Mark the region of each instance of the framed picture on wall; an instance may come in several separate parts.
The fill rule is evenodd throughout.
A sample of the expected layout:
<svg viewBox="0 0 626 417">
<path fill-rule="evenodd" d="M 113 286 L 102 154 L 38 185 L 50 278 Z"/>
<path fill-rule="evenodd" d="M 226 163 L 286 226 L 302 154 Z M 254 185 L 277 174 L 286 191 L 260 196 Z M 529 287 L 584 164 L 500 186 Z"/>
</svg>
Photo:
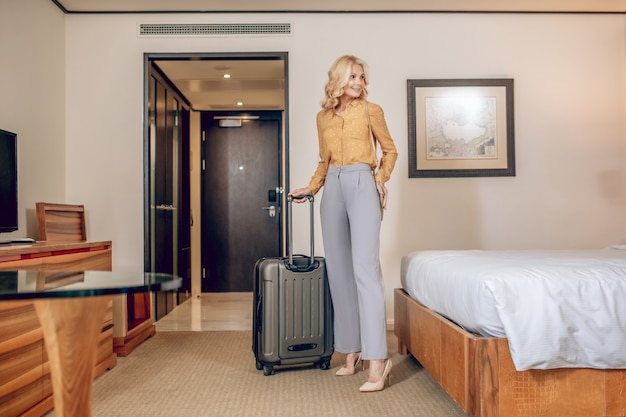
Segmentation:
<svg viewBox="0 0 626 417">
<path fill-rule="evenodd" d="M 408 111 L 408 124 L 409 178 L 432 177 L 470 177 L 515 176 L 514 123 L 513 102 L 513 79 L 424 79 L 407 81 Z"/>
</svg>

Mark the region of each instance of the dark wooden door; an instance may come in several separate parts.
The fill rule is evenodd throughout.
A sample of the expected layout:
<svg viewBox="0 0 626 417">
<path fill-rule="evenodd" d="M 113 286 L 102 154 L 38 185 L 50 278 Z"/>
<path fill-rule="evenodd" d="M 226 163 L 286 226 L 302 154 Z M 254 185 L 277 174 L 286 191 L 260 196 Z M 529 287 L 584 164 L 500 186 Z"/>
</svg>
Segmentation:
<svg viewBox="0 0 626 417">
<path fill-rule="evenodd" d="M 254 264 L 258 258 L 280 256 L 281 240 L 280 190 L 281 176 L 282 112 L 260 112 L 245 113 L 245 117 L 256 117 L 248 120 L 230 119 L 225 123 L 220 116 L 243 117 L 241 113 L 203 113 L 201 121 L 203 133 L 203 154 L 204 164 L 202 192 L 202 256 L 203 276 L 201 288 L 203 292 L 247 292 L 253 290 L 253 278 Z M 224 126 L 220 128 L 220 119 Z"/>
<path fill-rule="evenodd" d="M 178 274 L 182 279 L 182 284 L 177 293 L 179 304 L 191 297 L 191 233 L 192 221 L 191 217 L 190 184 L 190 111 L 183 107 L 180 110 L 180 135 L 181 139 L 179 145 L 180 152 L 178 153 L 180 162 L 179 166 L 178 185 L 178 211 L 177 209 L 179 227 L 178 228 L 178 270 Z"/>
<path fill-rule="evenodd" d="M 178 292 L 157 292 L 154 296 L 154 316 L 156 321 L 167 314 L 180 302 L 190 295 L 191 287 L 190 264 L 190 230 L 189 143 L 189 110 L 182 105 L 180 98 L 157 73 L 150 80 L 149 97 L 149 130 L 150 134 L 148 170 L 150 182 L 149 187 L 149 213 L 147 226 L 149 231 L 148 252 L 146 271 L 178 274 L 183 280 L 183 285 Z"/>
</svg>

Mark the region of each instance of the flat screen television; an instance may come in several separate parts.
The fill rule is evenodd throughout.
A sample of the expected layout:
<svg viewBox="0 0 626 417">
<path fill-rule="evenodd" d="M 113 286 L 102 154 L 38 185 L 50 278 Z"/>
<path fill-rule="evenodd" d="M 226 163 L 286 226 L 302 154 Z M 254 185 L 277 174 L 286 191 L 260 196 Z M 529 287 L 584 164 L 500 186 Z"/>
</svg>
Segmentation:
<svg viewBox="0 0 626 417">
<path fill-rule="evenodd" d="M 9 232 L 18 230 L 18 208 L 17 175 L 17 134 L 0 129 L 0 233 Z"/>
</svg>

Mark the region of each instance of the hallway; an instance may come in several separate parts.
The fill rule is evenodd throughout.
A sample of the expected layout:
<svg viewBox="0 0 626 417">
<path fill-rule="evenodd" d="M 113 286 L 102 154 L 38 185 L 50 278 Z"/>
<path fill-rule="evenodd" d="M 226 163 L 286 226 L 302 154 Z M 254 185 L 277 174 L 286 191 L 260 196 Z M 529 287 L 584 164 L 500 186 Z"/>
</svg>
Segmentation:
<svg viewBox="0 0 626 417">
<path fill-rule="evenodd" d="M 222 292 L 218 293 L 204 293 L 197 297 L 193 297 L 179 305 L 167 315 L 155 323 L 157 332 L 186 331 L 236 331 L 252 329 L 253 293 L 249 292 L 227 293 Z"/>
</svg>

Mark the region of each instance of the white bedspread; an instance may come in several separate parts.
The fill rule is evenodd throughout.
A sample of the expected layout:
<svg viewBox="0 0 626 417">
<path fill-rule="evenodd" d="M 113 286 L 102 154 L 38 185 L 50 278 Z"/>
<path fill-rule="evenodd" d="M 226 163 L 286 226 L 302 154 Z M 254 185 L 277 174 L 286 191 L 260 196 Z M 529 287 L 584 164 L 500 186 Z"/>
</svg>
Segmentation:
<svg viewBox="0 0 626 417">
<path fill-rule="evenodd" d="M 591 368 L 626 368 L 626 249 L 617 247 L 603 250 L 515 251 L 422 251 L 410 253 L 402 258 L 402 284 L 404 289 L 418 301 L 470 331 L 484 336 L 507 337 L 516 370 L 582 367 Z"/>
</svg>

